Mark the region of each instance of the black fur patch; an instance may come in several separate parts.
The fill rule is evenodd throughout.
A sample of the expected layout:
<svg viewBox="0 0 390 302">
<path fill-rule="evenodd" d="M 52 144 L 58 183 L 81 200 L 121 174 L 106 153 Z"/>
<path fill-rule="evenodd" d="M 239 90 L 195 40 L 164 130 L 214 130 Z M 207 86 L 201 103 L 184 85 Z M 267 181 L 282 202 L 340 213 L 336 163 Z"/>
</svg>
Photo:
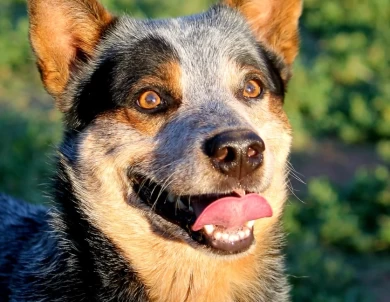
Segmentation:
<svg viewBox="0 0 390 302">
<path fill-rule="evenodd" d="M 149 75 L 150 76 L 158 74 L 158 69 L 162 64 L 173 61 L 178 62 L 179 58 L 173 47 L 161 37 L 152 37 L 152 36 L 133 43 L 129 42 L 128 48 L 119 52 L 115 49 L 107 53 L 90 78 L 79 85 L 77 93 L 70 111 L 66 113 L 66 121 L 69 127 L 75 129 L 80 130 L 92 121 L 95 117 L 104 112 L 120 107 L 127 107 L 131 108 L 135 107 L 135 95 L 131 93 L 131 87 L 142 78 Z"/>
</svg>

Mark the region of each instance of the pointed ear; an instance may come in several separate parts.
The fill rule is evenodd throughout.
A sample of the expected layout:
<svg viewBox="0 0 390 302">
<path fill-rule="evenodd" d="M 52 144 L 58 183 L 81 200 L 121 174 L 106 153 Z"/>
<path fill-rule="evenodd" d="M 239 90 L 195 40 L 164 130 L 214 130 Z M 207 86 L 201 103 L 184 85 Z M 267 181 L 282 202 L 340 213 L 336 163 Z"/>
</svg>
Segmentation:
<svg viewBox="0 0 390 302">
<path fill-rule="evenodd" d="M 95 49 L 103 32 L 114 19 L 96 0 L 29 0 L 28 4 L 30 28 L 30 39 L 32 46 L 37 58 L 37 62 L 41 75 L 43 83 L 50 94 L 57 98 L 63 92 L 72 72 L 80 61 L 84 61 L 93 56 Z"/>
<path fill-rule="evenodd" d="M 243 14 L 250 26 L 257 39 L 262 42 L 281 57 L 286 65 L 290 66 L 293 62 L 298 52 L 299 44 L 298 21 L 302 11 L 302 0 L 223 0 L 222 2 L 227 5 L 238 10 Z"/>
</svg>

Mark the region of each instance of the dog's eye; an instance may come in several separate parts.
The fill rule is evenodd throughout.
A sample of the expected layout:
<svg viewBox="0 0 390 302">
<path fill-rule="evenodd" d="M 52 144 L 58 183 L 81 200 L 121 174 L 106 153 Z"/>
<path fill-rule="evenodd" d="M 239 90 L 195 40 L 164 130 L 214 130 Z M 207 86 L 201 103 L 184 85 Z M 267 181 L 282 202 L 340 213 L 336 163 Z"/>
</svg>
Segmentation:
<svg viewBox="0 0 390 302">
<path fill-rule="evenodd" d="M 155 92 L 150 90 L 143 93 L 142 93 L 138 99 L 137 104 L 143 109 L 154 109 L 158 107 L 161 103 L 161 97 Z"/>
<path fill-rule="evenodd" d="M 260 83 L 256 80 L 250 80 L 246 82 L 243 89 L 243 96 L 247 98 L 257 98 L 261 95 L 262 91 L 262 89 Z"/>
</svg>

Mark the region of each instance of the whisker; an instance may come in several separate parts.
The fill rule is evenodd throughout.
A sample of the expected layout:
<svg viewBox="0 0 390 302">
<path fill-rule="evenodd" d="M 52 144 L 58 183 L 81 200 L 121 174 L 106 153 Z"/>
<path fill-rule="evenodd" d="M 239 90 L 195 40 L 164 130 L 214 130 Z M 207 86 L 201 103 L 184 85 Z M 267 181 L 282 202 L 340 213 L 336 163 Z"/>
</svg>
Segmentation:
<svg viewBox="0 0 390 302">
<path fill-rule="evenodd" d="M 286 185 L 288 189 L 294 197 L 300 201 L 300 202 L 305 203 L 302 199 L 295 194 L 295 190 L 296 191 L 293 187 L 291 181 L 288 179 L 287 178 L 285 185 Z"/>
<path fill-rule="evenodd" d="M 175 179 L 169 179 L 171 178 L 175 175 L 173 174 L 172 174 L 164 181 L 163 185 L 161 185 L 159 193 L 152 207 L 152 209 L 155 208 L 156 205 L 161 195 L 166 189 L 174 180 Z M 165 200 L 166 202 L 166 199 Z"/>
<path fill-rule="evenodd" d="M 306 185 L 306 182 L 303 180 L 302 180 L 300 176 L 304 177 L 303 174 L 300 173 L 296 171 L 296 170 L 291 163 L 292 162 L 287 161 L 287 171 L 289 174 L 290 175 L 298 181 Z"/>
</svg>

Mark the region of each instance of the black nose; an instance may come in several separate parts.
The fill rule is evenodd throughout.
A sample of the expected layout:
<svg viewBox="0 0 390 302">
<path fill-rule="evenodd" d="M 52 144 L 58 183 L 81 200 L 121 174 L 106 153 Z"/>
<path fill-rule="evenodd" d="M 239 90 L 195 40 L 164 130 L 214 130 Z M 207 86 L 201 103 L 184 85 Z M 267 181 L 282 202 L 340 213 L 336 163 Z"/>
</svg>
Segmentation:
<svg viewBox="0 0 390 302">
<path fill-rule="evenodd" d="M 261 166 L 263 159 L 263 154 L 265 147 L 263 140 L 258 135 L 251 131 L 247 130 L 234 130 L 220 133 L 207 140 L 205 144 L 205 152 L 210 158 L 214 166 L 222 173 L 235 178 L 240 179 L 252 173 Z"/>
</svg>

